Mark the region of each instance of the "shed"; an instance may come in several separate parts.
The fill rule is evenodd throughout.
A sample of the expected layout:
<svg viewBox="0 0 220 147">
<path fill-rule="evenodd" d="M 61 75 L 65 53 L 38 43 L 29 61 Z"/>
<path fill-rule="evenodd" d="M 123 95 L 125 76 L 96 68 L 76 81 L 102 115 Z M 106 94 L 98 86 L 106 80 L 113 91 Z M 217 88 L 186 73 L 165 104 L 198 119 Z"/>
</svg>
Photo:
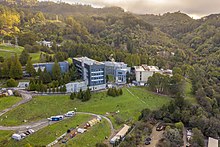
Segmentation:
<svg viewBox="0 0 220 147">
<path fill-rule="evenodd" d="M 209 137 L 208 143 L 208 147 L 218 147 L 218 140 L 213 138 Z"/>
</svg>

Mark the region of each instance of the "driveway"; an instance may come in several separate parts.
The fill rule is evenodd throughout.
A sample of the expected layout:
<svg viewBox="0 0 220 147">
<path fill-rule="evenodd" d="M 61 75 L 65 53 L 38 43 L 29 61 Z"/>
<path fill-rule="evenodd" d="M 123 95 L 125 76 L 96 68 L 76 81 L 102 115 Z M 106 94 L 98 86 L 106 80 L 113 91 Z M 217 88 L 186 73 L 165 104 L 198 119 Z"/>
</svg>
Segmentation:
<svg viewBox="0 0 220 147">
<path fill-rule="evenodd" d="M 151 136 L 152 136 L 152 140 L 150 145 L 145 145 L 148 147 L 156 147 L 156 145 L 161 138 L 162 138 L 163 134 L 164 131 L 156 131 L 156 126 L 157 126 L 156 124 L 153 128 Z"/>
</svg>

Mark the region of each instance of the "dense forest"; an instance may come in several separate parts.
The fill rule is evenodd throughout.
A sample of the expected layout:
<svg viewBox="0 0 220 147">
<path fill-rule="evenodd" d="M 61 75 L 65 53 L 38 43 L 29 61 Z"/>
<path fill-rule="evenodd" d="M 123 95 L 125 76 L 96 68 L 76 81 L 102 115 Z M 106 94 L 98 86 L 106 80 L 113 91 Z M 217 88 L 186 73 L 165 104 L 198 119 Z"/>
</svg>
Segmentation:
<svg viewBox="0 0 220 147">
<path fill-rule="evenodd" d="M 0 6 L 0 40 L 4 41 L 8 40 L 21 46 L 29 53 L 41 50 L 48 56 L 48 59 L 42 61 L 61 61 L 65 60 L 69 57 L 82 56 L 87 56 L 100 61 L 109 60 L 109 56 L 112 54 L 116 61 L 123 61 L 127 63 L 131 66 L 143 64 L 154 65 L 164 69 L 173 69 L 179 76 L 173 77 L 180 80 L 187 79 L 192 83 L 192 94 L 196 96 L 199 105 L 193 106 L 186 104 L 184 109 L 180 106 L 171 104 L 170 108 L 162 108 L 170 112 L 166 116 L 170 121 L 181 121 L 188 125 L 197 126 L 202 131 L 204 135 L 216 137 L 220 137 L 219 123 L 220 125 L 220 14 L 213 14 L 196 20 L 180 12 L 168 13 L 161 15 L 139 15 L 126 12 L 122 9 L 117 7 L 95 8 L 88 5 L 71 5 L 66 3 L 38 2 L 35 0 L 22 0 L 18 1 L 12 0 L 4 0 Z M 35 43 L 44 40 L 54 42 L 51 48 L 45 47 L 41 47 Z M 188 113 L 187 118 L 180 116 L 178 120 L 173 119 L 174 108 L 178 109 L 180 113 Z M 155 117 L 159 118 L 165 117 L 165 114 L 155 115 L 163 112 L 154 112 Z M 188 112 L 188 109 L 198 109 L 192 113 Z M 208 123 L 213 123 L 213 128 L 208 128 Z M 4 61 L 2 61 L 1 70 L 3 69 Z M 185 97 L 182 94 L 175 97 Z M 194 113 L 199 113 L 199 115 L 194 115 Z M 51 54 L 54 58 L 50 59 Z M 161 75 L 155 75 L 156 78 Z M 162 87 L 167 85 L 158 85 Z M 55 45 L 60 43 L 60 46 Z M 218 125 L 213 122 L 218 122 Z M 150 82 L 156 80 L 152 79 Z M 154 89 L 155 85 L 151 87 Z M 160 92 L 166 94 L 166 92 Z"/>
</svg>

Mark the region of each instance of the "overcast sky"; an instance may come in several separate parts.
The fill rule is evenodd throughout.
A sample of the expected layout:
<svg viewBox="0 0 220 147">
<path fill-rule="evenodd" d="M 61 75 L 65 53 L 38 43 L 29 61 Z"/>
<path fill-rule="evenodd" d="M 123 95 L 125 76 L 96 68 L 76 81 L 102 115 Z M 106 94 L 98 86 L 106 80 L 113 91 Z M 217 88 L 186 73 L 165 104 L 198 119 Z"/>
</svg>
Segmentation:
<svg viewBox="0 0 220 147">
<path fill-rule="evenodd" d="M 96 7 L 113 6 L 118 6 L 123 8 L 128 11 L 135 13 L 144 14 L 162 14 L 167 12 L 171 12 L 180 11 L 186 13 L 191 16 L 195 18 L 197 18 L 211 14 L 216 13 L 220 13 L 220 0 L 62 0 L 63 2 L 76 3 L 89 4 Z M 51 0 L 56 2 L 58 0 Z"/>
</svg>

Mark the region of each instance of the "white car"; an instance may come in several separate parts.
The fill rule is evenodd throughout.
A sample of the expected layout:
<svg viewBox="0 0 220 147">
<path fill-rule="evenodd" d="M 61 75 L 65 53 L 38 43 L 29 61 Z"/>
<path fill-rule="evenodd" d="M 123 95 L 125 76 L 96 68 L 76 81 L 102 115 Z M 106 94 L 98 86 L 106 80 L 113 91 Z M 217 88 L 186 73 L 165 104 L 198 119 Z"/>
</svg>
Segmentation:
<svg viewBox="0 0 220 147">
<path fill-rule="evenodd" d="M 65 116 L 66 117 L 71 117 L 75 115 L 75 112 L 74 111 L 70 111 L 66 113 Z"/>
</svg>

